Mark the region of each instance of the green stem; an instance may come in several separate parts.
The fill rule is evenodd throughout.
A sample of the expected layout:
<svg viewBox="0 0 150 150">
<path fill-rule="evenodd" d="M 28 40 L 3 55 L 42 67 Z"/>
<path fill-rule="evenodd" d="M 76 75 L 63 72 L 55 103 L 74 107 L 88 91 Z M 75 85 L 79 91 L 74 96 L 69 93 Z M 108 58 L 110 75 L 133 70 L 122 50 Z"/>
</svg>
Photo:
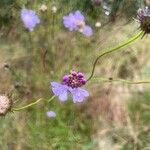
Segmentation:
<svg viewBox="0 0 150 150">
<path fill-rule="evenodd" d="M 99 55 L 94 62 L 91 74 L 87 80 L 88 81 L 93 77 L 96 65 L 99 59 L 105 55 L 106 55 L 110 53 L 114 52 L 120 49 L 121 48 L 122 48 L 128 45 L 133 42 L 140 37 L 142 37 L 144 33 L 143 32 L 142 30 L 141 32 L 136 35 L 130 39 L 123 43 L 118 45 L 118 46 L 115 47 L 110 49 L 110 50 L 107 51 Z"/>
<path fill-rule="evenodd" d="M 150 81 L 132 81 L 121 79 L 115 79 L 101 78 L 93 78 L 93 81 L 94 79 L 97 83 L 97 81 L 106 82 L 120 82 L 128 84 L 150 84 Z"/>
<path fill-rule="evenodd" d="M 13 108 L 10 110 L 15 111 L 19 111 L 30 107 L 38 103 L 43 99 L 41 98 L 36 101 L 25 106 L 18 108 Z"/>
<path fill-rule="evenodd" d="M 48 103 L 53 100 L 56 96 L 54 94 L 48 101 Z"/>
<path fill-rule="evenodd" d="M 10 110 L 15 111 L 19 111 L 30 107 L 38 103 L 43 99 L 41 98 L 36 101 L 25 106 L 18 108 L 13 108 Z M 55 97 L 55 95 L 53 95 L 48 101 L 48 102 L 52 101 Z"/>
</svg>

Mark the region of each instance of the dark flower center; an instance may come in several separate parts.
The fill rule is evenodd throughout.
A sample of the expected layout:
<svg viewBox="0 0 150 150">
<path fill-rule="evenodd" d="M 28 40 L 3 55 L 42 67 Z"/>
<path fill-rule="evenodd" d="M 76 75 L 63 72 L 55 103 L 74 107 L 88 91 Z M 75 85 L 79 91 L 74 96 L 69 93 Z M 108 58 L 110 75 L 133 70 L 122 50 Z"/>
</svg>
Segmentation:
<svg viewBox="0 0 150 150">
<path fill-rule="evenodd" d="M 84 74 L 80 72 L 72 71 L 71 70 L 70 74 L 64 76 L 63 79 L 63 84 L 68 86 L 72 88 L 77 88 L 82 86 L 85 85 L 86 81 Z"/>
</svg>

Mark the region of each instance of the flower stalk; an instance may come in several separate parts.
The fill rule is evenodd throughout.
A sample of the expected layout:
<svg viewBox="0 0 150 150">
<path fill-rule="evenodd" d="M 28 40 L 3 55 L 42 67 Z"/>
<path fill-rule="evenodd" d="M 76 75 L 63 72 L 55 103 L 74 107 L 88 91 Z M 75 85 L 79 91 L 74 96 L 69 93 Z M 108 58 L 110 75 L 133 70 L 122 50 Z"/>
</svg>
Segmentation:
<svg viewBox="0 0 150 150">
<path fill-rule="evenodd" d="M 38 103 L 43 99 L 41 98 L 39 99 L 38 100 L 34 102 L 19 108 L 12 108 L 11 111 L 20 111 L 24 109 L 26 109 L 32 106 L 37 104 Z"/>
<path fill-rule="evenodd" d="M 93 66 L 91 74 L 87 80 L 87 81 L 91 80 L 92 76 L 93 77 L 95 70 L 96 65 L 99 59 L 105 55 L 106 55 L 119 50 L 124 47 L 130 44 L 136 40 L 144 35 L 144 32 L 142 31 L 140 32 L 133 37 L 121 44 L 119 44 L 119 45 L 114 47 L 109 50 L 106 51 L 98 56 L 95 60 L 93 64 Z"/>
<path fill-rule="evenodd" d="M 100 82 L 119 82 L 127 84 L 150 84 L 150 80 L 137 81 L 133 81 L 121 79 L 105 78 L 99 77 L 101 78 L 97 77 L 94 77 L 94 79 L 93 77 L 91 81 L 95 82 L 93 81 Z"/>
<path fill-rule="evenodd" d="M 11 111 L 20 111 L 28 108 L 35 105 L 41 101 L 42 100 L 44 99 L 41 98 L 36 101 L 22 107 L 16 108 L 12 108 Z M 55 97 L 55 95 L 53 95 L 48 101 L 48 103 L 54 99 Z"/>
<path fill-rule="evenodd" d="M 56 96 L 54 94 L 48 101 L 48 103 L 52 101 Z"/>
</svg>

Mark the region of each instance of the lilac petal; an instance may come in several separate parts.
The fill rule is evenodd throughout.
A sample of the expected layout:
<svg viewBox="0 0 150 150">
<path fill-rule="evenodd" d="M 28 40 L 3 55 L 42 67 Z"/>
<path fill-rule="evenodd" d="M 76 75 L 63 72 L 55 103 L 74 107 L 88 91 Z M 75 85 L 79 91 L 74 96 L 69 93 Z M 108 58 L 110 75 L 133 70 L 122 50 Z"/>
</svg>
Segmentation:
<svg viewBox="0 0 150 150">
<path fill-rule="evenodd" d="M 56 113 L 53 111 L 49 111 L 46 113 L 47 117 L 52 118 L 56 117 Z"/>
<path fill-rule="evenodd" d="M 88 91 L 85 90 L 81 88 L 73 88 L 75 89 L 70 89 L 68 90 L 72 93 L 73 97 L 73 102 L 75 103 L 79 102 L 83 102 L 85 99 L 85 98 L 89 96 L 89 95 Z"/>
<path fill-rule="evenodd" d="M 74 31 L 78 29 L 78 22 L 82 22 L 86 19 L 84 17 L 78 9 L 77 11 L 76 11 L 73 13 L 69 13 L 69 15 L 68 16 L 64 16 L 63 19 L 63 23 L 65 27 L 69 29 L 69 31 Z"/>
<path fill-rule="evenodd" d="M 93 31 L 91 27 L 89 26 L 85 26 L 83 29 L 82 33 L 86 36 L 88 37 L 92 35 L 93 33 Z"/>
<path fill-rule="evenodd" d="M 75 10 L 74 17 L 77 21 L 84 21 L 85 19 L 85 18 L 78 9 L 76 12 Z"/>
<path fill-rule="evenodd" d="M 69 29 L 69 31 L 72 31 L 77 29 L 76 19 L 75 18 L 73 14 L 71 12 L 68 16 L 64 16 L 63 19 L 63 23 L 65 27 Z"/>
<path fill-rule="evenodd" d="M 68 93 L 68 87 L 65 85 L 63 85 L 59 83 L 55 82 L 51 82 L 52 90 L 55 95 L 58 96 L 60 101 L 62 101 L 62 102 L 67 100 L 68 96 L 67 91 Z"/>
</svg>

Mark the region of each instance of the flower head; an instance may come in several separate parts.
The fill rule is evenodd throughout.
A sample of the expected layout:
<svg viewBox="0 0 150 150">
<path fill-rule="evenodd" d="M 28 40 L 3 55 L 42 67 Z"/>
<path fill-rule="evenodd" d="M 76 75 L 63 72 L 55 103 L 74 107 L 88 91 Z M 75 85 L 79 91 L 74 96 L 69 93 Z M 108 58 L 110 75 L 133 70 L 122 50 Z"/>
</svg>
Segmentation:
<svg viewBox="0 0 150 150">
<path fill-rule="evenodd" d="M 0 115 L 5 115 L 11 107 L 11 101 L 7 96 L 1 95 L 0 96 Z"/>
<path fill-rule="evenodd" d="M 96 28 L 100 28 L 101 26 L 101 22 L 96 22 L 95 25 Z"/>
<path fill-rule="evenodd" d="M 146 33 L 148 33 L 146 34 L 150 33 L 150 8 L 148 7 L 146 7 L 143 9 L 140 8 L 137 12 L 137 17 L 140 23 L 140 26 L 141 30 L 142 30 Z"/>
<path fill-rule="evenodd" d="M 86 80 L 84 74 L 80 72 L 72 71 L 71 70 L 70 74 L 65 75 L 62 80 L 62 83 L 52 82 L 51 83 L 53 93 L 57 96 L 58 96 L 60 101 L 66 101 L 68 97 L 68 92 L 70 92 L 71 93 L 73 97 L 73 101 L 74 103 L 79 102 L 81 102 L 85 100 L 85 98 L 89 96 L 89 95 L 88 91 L 85 90 L 81 88 L 82 86 L 86 84 Z"/>
<path fill-rule="evenodd" d="M 47 6 L 44 4 L 42 4 L 39 9 L 39 10 L 43 12 L 47 11 Z"/>
<path fill-rule="evenodd" d="M 51 118 L 55 118 L 56 117 L 56 113 L 53 111 L 49 111 L 46 113 L 47 117 Z"/>
<path fill-rule="evenodd" d="M 53 8 L 51 9 L 52 11 L 52 13 L 56 13 L 57 11 L 57 7 L 55 5 L 51 7 Z"/>
<path fill-rule="evenodd" d="M 36 26 L 36 25 L 40 23 L 40 20 L 38 16 L 37 16 L 35 11 L 29 9 L 25 9 L 25 8 L 21 10 L 21 18 L 23 22 L 25 27 L 30 31 L 33 31 Z"/>
<path fill-rule="evenodd" d="M 70 30 L 68 31 L 78 31 L 82 33 L 86 36 L 91 36 L 93 34 L 92 29 L 91 27 L 86 25 L 85 21 L 85 17 L 83 16 L 79 10 L 76 11 L 71 13 L 70 12 L 68 16 L 64 16 L 63 19 L 64 26 Z"/>
</svg>

